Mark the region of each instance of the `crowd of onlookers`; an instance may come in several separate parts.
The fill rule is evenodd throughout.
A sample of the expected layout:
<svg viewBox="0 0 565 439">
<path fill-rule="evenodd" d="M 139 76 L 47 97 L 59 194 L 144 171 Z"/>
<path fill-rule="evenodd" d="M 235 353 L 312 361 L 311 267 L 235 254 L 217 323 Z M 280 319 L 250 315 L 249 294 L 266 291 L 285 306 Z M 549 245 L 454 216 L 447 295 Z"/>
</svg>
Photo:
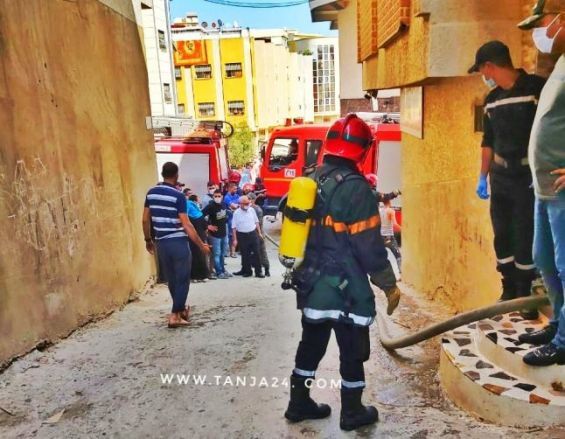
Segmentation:
<svg viewBox="0 0 565 439">
<path fill-rule="evenodd" d="M 211 251 L 209 256 L 205 255 L 197 245 L 190 241 L 192 257 L 191 268 L 191 282 L 204 282 L 217 279 L 227 279 L 235 275 L 252 276 L 254 271 L 256 277 L 270 276 L 270 267 L 264 240 L 262 206 L 265 200 L 265 189 L 260 177 L 254 177 L 252 166 L 248 165 L 240 171 L 232 171 L 228 180 L 218 184 L 211 181 L 207 184 L 206 194 L 200 195 L 190 188 L 184 188 L 181 182 L 177 184 L 186 198 L 186 211 L 201 240 L 209 244 Z M 241 269 L 231 274 L 226 268 L 225 258 L 238 258 L 236 251 L 241 254 Z"/>
</svg>

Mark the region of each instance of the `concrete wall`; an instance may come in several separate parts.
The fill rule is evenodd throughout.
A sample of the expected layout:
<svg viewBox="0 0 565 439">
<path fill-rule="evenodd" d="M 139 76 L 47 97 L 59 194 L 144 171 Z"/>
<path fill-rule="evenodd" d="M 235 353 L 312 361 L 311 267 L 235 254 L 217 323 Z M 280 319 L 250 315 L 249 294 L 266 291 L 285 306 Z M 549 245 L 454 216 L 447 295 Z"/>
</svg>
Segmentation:
<svg viewBox="0 0 565 439">
<path fill-rule="evenodd" d="M 476 49 L 485 42 L 495 39 L 503 40 L 510 48 L 515 63 L 520 65 L 522 61 L 522 43 L 523 33 L 515 26 L 522 16 L 522 0 L 499 0 L 495 2 L 491 0 L 421 0 L 412 4 L 410 22 L 408 29 L 390 42 L 379 48 L 377 54 L 367 59 L 363 66 L 363 88 L 367 90 L 399 87 L 420 82 L 432 77 L 445 77 L 464 76 L 474 60 Z M 372 0 L 359 0 L 362 4 Z"/>
<path fill-rule="evenodd" d="M 170 32 L 168 14 L 168 4 L 169 0 L 153 0 L 151 8 L 147 8 L 141 9 L 141 14 L 143 29 L 145 53 L 146 55 L 152 116 L 176 116 L 177 104 L 174 73 L 172 58 L 172 45 L 170 39 Z M 165 48 L 160 47 L 159 42 L 159 31 L 164 32 L 165 42 Z M 170 100 L 166 100 L 165 84 L 168 84 L 170 88 Z M 134 0 L 137 6 L 137 0 Z"/>
<path fill-rule="evenodd" d="M 474 133 L 474 104 L 483 101 L 486 90 L 479 77 L 442 79 L 424 88 L 424 139 L 418 139 L 403 132 L 402 148 L 403 208 L 403 278 L 419 290 L 460 310 L 490 303 L 499 295 L 500 287 L 496 270 L 492 240 L 493 236 L 488 212 L 489 202 L 476 198 L 475 189 L 480 163 L 480 146 L 481 133 Z"/>
<path fill-rule="evenodd" d="M 339 40 L 339 55 L 340 87 L 339 99 L 344 100 L 363 99 L 364 94 L 362 84 L 362 65 L 357 62 L 357 28 L 356 24 L 357 18 L 357 5 L 356 1 L 350 1 L 344 9 L 339 11 L 337 15 L 339 31 L 340 35 Z M 345 113 L 342 107 L 341 112 Z M 362 112 L 368 110 L 358 110 Z"/>
<path fill-rule="evenodd" d="M 131 293 L 142 288 L 153 271 L 150 259 L 145 252 L 140 223 L 143 198 L 146 190 L 156 179 L 152 135 L 145 127 L 145 118 L 150 112 L 145 63 L 131 2 L 86 0 L 29 0 L 25 2 L 0 0 L 0 213 L 0 239 L 2 243 L 0 262 L 0 362 L 31 348 L 39 341 L 63 336 L 93 316 L 106 312 L 125 302 Z"/>
</svg>

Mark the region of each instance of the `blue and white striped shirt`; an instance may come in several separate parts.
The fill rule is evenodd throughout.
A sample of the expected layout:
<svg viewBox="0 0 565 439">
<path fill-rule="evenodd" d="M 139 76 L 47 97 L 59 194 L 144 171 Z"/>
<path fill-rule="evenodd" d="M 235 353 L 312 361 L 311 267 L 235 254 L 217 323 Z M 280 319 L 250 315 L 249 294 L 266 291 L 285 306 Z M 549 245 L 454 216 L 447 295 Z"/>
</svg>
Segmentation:
<svg viewBox="0 0 565 439">
<path fill-rule="evenodd" d="M 186 213 L 186 200 L 184 195 L 174 187 L 166 183 L 160 183 L 148 191 L 145 202 L 145 207 L 150 208 L 152 226 L 156 240 L 172 238 L 188 238 L 179 219 L 179 213 Z"/>
</svg>

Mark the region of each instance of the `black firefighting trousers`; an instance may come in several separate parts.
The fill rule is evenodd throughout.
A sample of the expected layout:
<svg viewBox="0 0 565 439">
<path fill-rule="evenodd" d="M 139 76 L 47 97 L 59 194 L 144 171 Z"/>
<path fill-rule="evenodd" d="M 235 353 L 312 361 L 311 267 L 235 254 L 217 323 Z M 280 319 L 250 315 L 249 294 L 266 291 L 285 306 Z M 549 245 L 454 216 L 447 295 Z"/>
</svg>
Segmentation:
<svg viewBox="0 0 565 439">
<path fill-rule="evenodd" d="M 316 323 L 307 322 L 302 318 L 302 338 L 299 344 L 295 360 L 295 367 L 293 374 L 301 377 L 314 378 L 319 363 L 325 354 L 332 330 L 334 330 L 340 352 L 340 372 L 342 379 L 341 385 L 345 388 L 365 388 L 365 377 L 363 363 L 369 359 L 370 350 L 369 327 L 363 327 L 341 322 L 327 321 Z"/>
<path fill-rule="evenodd" d="M 490 214 L 494 232 L 494 244 L 497 260 L 497 269 L 502 275 L 506 291 L 509 284 L 513 284 L 516 289 L 514 296 L 520 297 L 529 295 L 531 282 L 536 274 L 532 256 L 534 204 L 535 199 L 532 187 L 532 178 L 529 169 L 513 174 L 490 170 L 491 195 Z"/>
</svg>

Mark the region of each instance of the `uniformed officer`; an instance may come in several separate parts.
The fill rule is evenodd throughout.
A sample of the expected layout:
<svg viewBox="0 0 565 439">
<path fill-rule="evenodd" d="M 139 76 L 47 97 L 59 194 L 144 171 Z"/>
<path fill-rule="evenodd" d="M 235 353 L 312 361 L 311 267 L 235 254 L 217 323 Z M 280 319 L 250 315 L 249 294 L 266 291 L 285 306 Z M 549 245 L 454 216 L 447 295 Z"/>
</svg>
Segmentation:
<svg viewBox="0 0 565 439">
<path fill-rule="evenodd" d="M 372 142 L 371 129 L 353 113 L 334 123 L 328 132 L 323 154 L 323 164 L 312 176 L 318 184 L 318 192 L 304 260 L 297 273 L 302 288 L 297 288 L 298 306 L 302 311 L 302 336 L 295 359 L 295 368 L 292 373 L 290 402 L 284 417 L 295 422 L 307 419 L 317 419 L 329 416 L 331 411 L 328 405 L 315 403 L 310 397 L 308 385 L 314 378 L 319 363 L 324 355 L 333 328 L 340 350 L 341 402 L 340 428 L 350 430 L 378 421 L 378 413 L 375 407 L 362 405 L 361 399 L 365 383 L 363 362 L 367 361 L 370 353 L 369 328 L 376 315 L 374 296 L 367 276 L 390 297 L 398 294 L 395 276 L 388 259 L 379 228 L 380 222 L 375 195 L 357 167 L 363 160 Z"/>
<path fill-rule="evenodd" d="M 497 269 L 502 275 L 502 301 L 530 295 L 531 282 L 537 276 L 532 259 L 534 196 L 531 186 L 532 179 L 528 164 L 528 142 L 539 97 L 545 81 L 539 76 L 528 74 L 523 69 L 517 69 L 513 66 L 508 47 L 500 41 L 491 41 L 478 48 L 474 65 L 469 69 L 469 73 L 480 72 L 486 85 L 491 89 L 485 100 L 484 115 L 484 134 L 482 144 L 482 161 L 477 193 L 481 199 L 489 199 L 487 177 L 490 176 L 491 196 L 490 214 L 494 233 L 494 244 L 497 260 Z M 522 311 L 524 318 L 536 318 L 538 311 Z"/>
</svg>

